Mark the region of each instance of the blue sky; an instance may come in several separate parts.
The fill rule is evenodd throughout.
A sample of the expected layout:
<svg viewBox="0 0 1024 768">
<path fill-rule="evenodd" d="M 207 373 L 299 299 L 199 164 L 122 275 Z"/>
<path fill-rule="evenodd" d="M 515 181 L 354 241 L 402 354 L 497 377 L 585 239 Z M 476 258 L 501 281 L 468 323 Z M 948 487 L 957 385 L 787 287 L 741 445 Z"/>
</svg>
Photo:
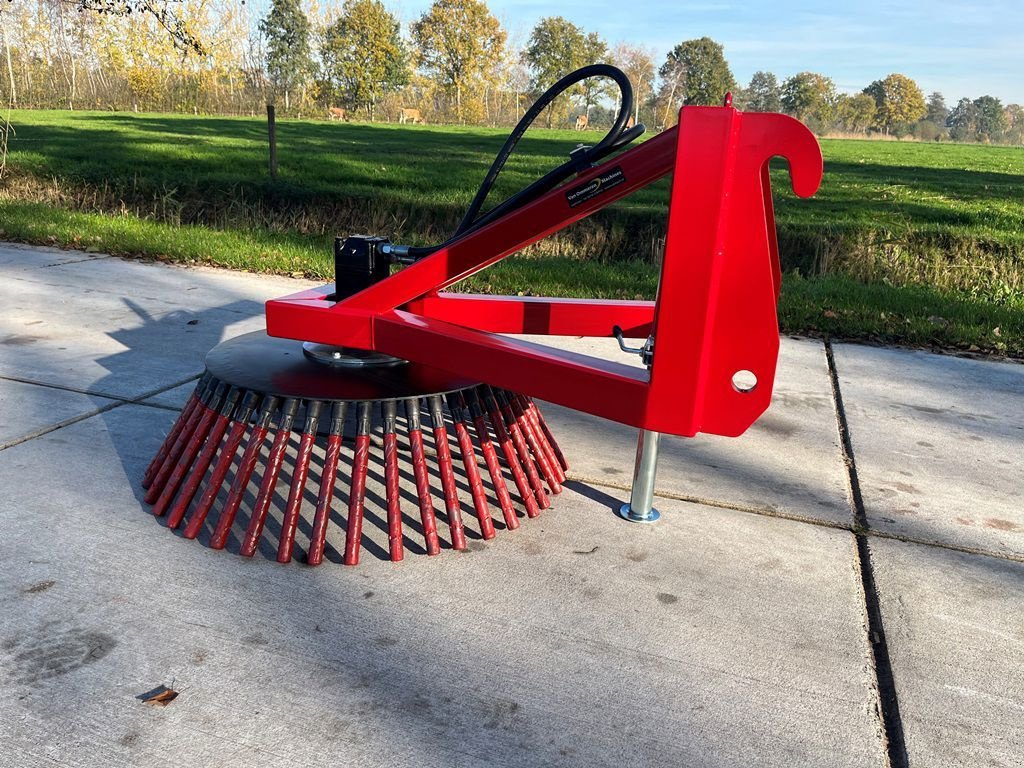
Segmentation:
<svg viewBox="0 0 1024 768">
<path fill-rule="evenodd" d="M 694 2 L 656 2 L 585 0 L 489 0 L 488 6 L 520 44 L 539 18 L 560 14 L 589 31 L 598 31 L 608 42 L 627 41 L 653 47 L 659 64 L 668 50 L 680 41 L 706 35 L 722 43 L 735 76 L 744 85 L 757 69 L 772 71 L 781 79 L 806 69 L 831 76 L 841 91 L 854 92 L 894 71 L 914 78 L 926 93 L 941 90 L 950 106 L 963 96 L 995 95 L 1005 103 L 1024 103 L 1024 0 L 991 0 L 984 2 L 941 0 L 865 0 L 850 4 L 789 0 L 761 1 L 701 0 Z M 406 22 L 416 19 L 430 4 L 430 0 L 384 0 Z"/>
</svg>

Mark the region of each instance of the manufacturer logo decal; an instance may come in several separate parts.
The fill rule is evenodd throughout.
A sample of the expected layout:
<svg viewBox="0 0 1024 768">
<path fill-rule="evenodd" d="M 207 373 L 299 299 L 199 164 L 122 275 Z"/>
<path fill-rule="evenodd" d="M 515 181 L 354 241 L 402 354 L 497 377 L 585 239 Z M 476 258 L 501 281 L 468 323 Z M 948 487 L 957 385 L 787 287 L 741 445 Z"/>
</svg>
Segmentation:
<svg viewBox="0 0 1024 768">
<path fill-rule="evenodd" d="M 627 181 L 620 166 L 615 167 L 584 184 L 569 190 L 565 193 L 567 201 L 570 207 L 575 207 Z"/>
</svg>

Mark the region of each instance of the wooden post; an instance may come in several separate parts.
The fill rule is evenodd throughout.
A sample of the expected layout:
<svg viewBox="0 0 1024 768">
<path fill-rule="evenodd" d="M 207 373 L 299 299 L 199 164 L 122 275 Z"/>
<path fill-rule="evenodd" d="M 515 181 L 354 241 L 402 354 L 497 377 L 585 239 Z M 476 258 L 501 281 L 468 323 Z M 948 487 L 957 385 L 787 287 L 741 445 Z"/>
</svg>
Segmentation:
<svg viewBox="0 0 1024 768">
<path fill-rule="evenodd" d="M 276 181 L 277 177 L 277 154 L 276 135 L 275 108 L 273 104 L 268 104 L 267 108 L 269 147 L 269 167 L 271 179 Z"/>
</svg>

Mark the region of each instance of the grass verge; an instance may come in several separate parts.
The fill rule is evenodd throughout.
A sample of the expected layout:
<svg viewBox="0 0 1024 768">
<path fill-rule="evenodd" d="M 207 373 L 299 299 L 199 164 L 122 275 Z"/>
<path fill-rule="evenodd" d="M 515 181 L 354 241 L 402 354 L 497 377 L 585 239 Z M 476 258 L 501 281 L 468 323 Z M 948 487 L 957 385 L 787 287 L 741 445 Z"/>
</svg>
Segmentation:
<svg viewBox="0 0 1024 768">
<path fill-rule="evenodd" d="M 1024 359 L 1024 298 L 1016 297 L 998 303 L 957 292 L 943 292 L 929 287 L 867 284 L 839 274 L 806 279 L 794 270 L 786 274 L 779 309 L 780 326 L 783 333 L 967 352 L 984 352 Z M 285 274 L 329 281 L 333 278 L 330 238 L 261 231 L 214 230 L 198 226 L 176 226 L 125 215 L 117 217 L 56 209 L 45 205 L 0 201 L 3 239 L 97 251 L 121 256 L 154 258 L 174 263 L 208 265 L 262 273 Z M 657 288 L 658 268 L 640 260 L 603 263 L 564 257 L 519 255 L 512 257 L 456 286 L 459 290 L 506 295 L 518 294 L 621 299 L 653 299 Z"/>
</svg>

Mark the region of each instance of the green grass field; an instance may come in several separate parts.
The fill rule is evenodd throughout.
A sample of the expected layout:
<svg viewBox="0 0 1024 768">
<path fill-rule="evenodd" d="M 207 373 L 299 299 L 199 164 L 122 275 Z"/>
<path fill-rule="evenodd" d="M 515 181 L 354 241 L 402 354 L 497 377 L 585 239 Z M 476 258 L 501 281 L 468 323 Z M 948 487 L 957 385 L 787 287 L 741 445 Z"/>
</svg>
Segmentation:
<svg viewBox="0 0 1024 768">
<path fill-rule="evenodd" d="M 266 127 L 263 119 L 194 117 L 173 115 L 17 111 L 10 117 L 17 133 L 10 140 L 7 178 L 0 187 L 0 237 L 35 242 L 55 242 L 117 253 L 329 278 L 333 234 L 370 231 L 419 245 L 439 241 L 453 229 L 506 134 L 505 129 L 351 124 L 289 120 L 278 122 L 280 179 L 272 184 L 266 174 Z M 825 140 L 826 176 L 814 200 L 796 200 L 788 192 L 783 167 L 775 172 L 779 234 L 787 280 L 780 316 L 786 331 L 1024 355 L 1024 148 L 837 140 Z M 668 185 L 666 180 L 471 280 L 467 289 L 632 298 L 653 296 L 657 278 L 655 262 L 663 233 Z M 582 137 L 576 132 L 535 130 L 526 136 L 495 191 L 495 200 L 518 189 L 561 161 Z"/>
</svg>

